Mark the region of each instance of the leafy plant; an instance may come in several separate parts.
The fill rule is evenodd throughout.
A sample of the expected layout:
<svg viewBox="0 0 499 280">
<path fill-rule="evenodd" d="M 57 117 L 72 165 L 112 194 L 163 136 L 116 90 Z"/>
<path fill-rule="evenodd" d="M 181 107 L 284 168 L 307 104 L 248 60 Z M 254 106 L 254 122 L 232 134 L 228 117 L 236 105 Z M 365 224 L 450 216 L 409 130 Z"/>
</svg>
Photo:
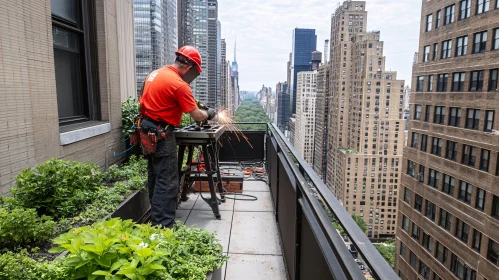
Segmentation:
<svg viewBox="0 0 499 280">
<path fill-rule="evenodd" d="M 132 155 L 129 160 L 127 164 L 121 166 L 113 165 L 106 171 L 104 175 L 104 180 L 112 182 L 122 180 L 132 179 L 132 178 L 140 175 L 147 176 L 147 161 L 134 155 Z"/>
<path fill-rule="evenodd" d="M 55 223 L 51 218 L 46 216 L 38 217 L 37 212 L 33 209 L 26 209 L 12 206 L 7 208 L 0 207 L 0 246 L 12 249 L 34 242 L 40 242 L 45 241 L 51 238 L 55 232 Z"/>
<path fill-rule="evenodd" d="M 394 267 L 395 253 L 395 244 L 392 240 L 391 242 L 387 242 L 379 244 L 373 244 L 387 262 L 389 263 L 391 267 Z"/>
<path fill-rule="evenodd" d="M 32 168 L 24 169 L 16 178 L 17 188 L 12 188 L 11 191 L 22 206 L 28 208 L 33 208 L 37 210 L 39 215 L 48 215 L 56 218 L 67 217 L 73 215 L 82 209 L 90 202 L 101 183 L 102 179 L 102 174 L 96 164 L 90 163 L 84 164 L 74 161 L 70 161 L 51 159 L 45 163 Z"/>
<path fill-rule="evenodd" d="M 357 224 L 362 231 L 365 232 L 367 231 L 367 224 L 362 217 L 358 216 L 354 214 L 352 216 L 353 219 Z"/>
<path fill-rule="evenodd" d="M 69 268 L 61 265 L 62 260 L 56 260 L 51 262 L 45 261 L 37 261 L 30 258 L 26 250 L 17 253 L 11 252 L 7 252 L 3 254 L 0 254 L 0 279 L 19 280 L 65 280 L 73 278 Z"/>
<path fill-rule="evenodd" d="M 136 279 L 140 280 L 153 279 L 205 279 L 207 273 L 215 267 L 220 267 L 227 258 L 223 253 L 213 234 L 200 230 L 187 228 L 179 223 L 176 230 L 167 229 L 163 230 L 149 225 L 140 225 L 127 220 L 111 219 L 89 226 L 75 229 L 54 239 L 54 244 L 59 245 L 50 251 L 56 253 L 68 250 L 70 254 L 63 262 L 74 274 L 74 279 Z"/>
<path fill-rule="evenodd" d="M 134 97 L 129 97 L 126 101 L 122 103 L 122 134 L 124 138 L 126 138 L 130 135 L 129 130 L 132 126 L 134 124 L 135 118 L 139 113 L 140 111 L 140 104 L 136 100 Z"/>
</svg>

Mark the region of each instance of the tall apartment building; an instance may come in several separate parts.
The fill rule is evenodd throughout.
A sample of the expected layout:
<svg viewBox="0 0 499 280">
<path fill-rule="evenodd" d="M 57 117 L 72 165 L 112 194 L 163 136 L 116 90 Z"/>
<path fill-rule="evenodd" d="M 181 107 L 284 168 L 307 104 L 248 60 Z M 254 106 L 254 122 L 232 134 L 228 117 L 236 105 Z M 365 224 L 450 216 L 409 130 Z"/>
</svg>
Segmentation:
<svg viewBox="0 0 499 280">
<path fill-rule="evenodd" d="M 32 0 L 26 2 L 14 1 L 2 6 L 0 32 L 2 43 L 0 54 L 1 67 L 0 76 L 0 94 L 3 106 L 2 113 L 4 129 L 0 135 L 0 194 L 7 194 L 15 184 L 15 178 L 21 170 L 42 163 L 51 158 L 55 158 L 97 163 L 103 168 L 121 159 L 113 156 L 113 152 L 123 150 L 124 146 L 120 141 L 122 128 L 121 111 L 122 99 L 136 95 L 135 73 L 129 69 L 135 69 L 135 53 L 133 49 L 133 1 L 78 1 L 72 6 L 73 2 L 60 0 Z M 120 42 L 132 39 L 129 46 L 120 46 Z"/>
<path fill-rule="evenodd" d="M 177 0 L 177 9 L 178 31 L 178 48 L 187 45 L 192 45 L 193 39 L 193 22 L 194 24 L 193 15 L 194 10 L 192 6 L 193 0 Z"/>
<path fill-rule="evenodd" d="M 382 239 L 394 236 L 396 219 L 396 201 L 400 177 L 403 142 L 404 121 L 402 115 L 404 81 L 398 80 L 395 72 L 385 70 L 384 44 L 380 39 L 380 31 L 366 32 L 367 14 L 365 1 L 345 1 L 333 14 L 331 28 L 331 63 L 329 103 L 330 121 L 328 132 L 328 157 L 330 161 L 327 167 L 326 183 L 350 213 L 363 217 L 368 226 L 368 238 Z"/>
<path fill-rule="evenodd" d="M 145 77 L 154 70 L 166 65 L 174 62 L 176 49 L 178 45 L 177 38 L 177 0 L 134 0 L 134 18 L 135 34 L 136 56 L 136 73 L 137 91 L 140 92 Z"/>
<path fill-rule="evenodd" d="M 208 92 L 206 104 L 211 107 L 216 107 L 217 103 L 218 91 L 218 82 L 219 74 L 218 70 L 219 62 L 219 53 L 218 48 L 219 44 L 218 39 L 219 39 L 218 30 L 218 0 L 208 0 L 208 47 L 207 64 Z"/>
<path fill-rule="evenodd" d="M 303 71 L 297 74 L 296 108 L 295 127 L 293 138 L 294 136 L 294 147 L 307 163 L 313 166 L 313 164 L 315 129 L 315 115 L 317 82 L 317 70 L 312 71 Z"/>
<path fill-rule="evenodd" d="M 314 170 L 321 178 L 325 183 L 326 179 L 326 173 L 328 160 L 327 159 L 327 148 L 328 130 L 329 108 L 328 96 L 327 95 L 329 91 L 329 82 L 330 64 L 321 64 L 317 72 L 317 88 L 315 110 L 315 129 L 313 165 Z"/>
<path fill-rule="evenodd" d="M 277 116 L 276 121 L 277 125 L 283 133 L 287 128 L 290 112 L 290 96 L 288 92 L 289 90 L 288 84 L 286 81 L 282 83 L 280 82 L 276 85 L 277 105 Z"/>
<path fill-rule="evenodd" d="M 215 93 L 216 102 L 215 107 L 220 109 L 221 105 L 221 94 L 222 64 L 226 61 L 224 60 L 226 59 L 222 60 L 222 50 L 221 27 L 221 23 L 218 19 L 217 22 L 217 79 L 217 89 Z"/>
<path fill-rule="evenodd" d="M 196 47 L 200 53 L 203 62 L 202 67 L 203 73 L 191 83 L 191 88 L 196 99 L 208 104 L 209 76 L 211 72 L 210 68 L 211 64 L 208 57 L 209 55 L 209 33 L 208 20 L 209 16 L 208 7 L 208 0 L 199 0 L 195 1 L 191 0 L 185 0 L 191 3 L 182 6 L 183 8 L 190 9 L 190 17 L 192 30 L 187 32 L 192 34 L 191 41 L 188 41 L 184 38 L 185 43 Z M 189 14 L 189 12 L 182 12 L 182 14 Z M 181 22 L 185 21 L 182 18 Z M 216 78 L 216 71 L 215 76 Z"/>
<path fill-rule="evenodd" d="M 498 123 L 495 119 L 495 114 L 499 108 L 499 102 L 497 97 L 499 60 L 499 1 L 452 1 L 423 1 L 421 19 L 419 54 L 413 73 L 409 135 L 409 146 L 404 150 L 402 184 L 399 194 L 399 205 L 395 269 L 403 279 L 498 279 L 499 263 L 499 150 Z"/>
<path fill-rule="evenodd" d="M 230 74 L 227 69 L 229 65 L 227 63 L 227 54 L 226 43 L 225 39 L 221 39 L 221 43 L 220 68 L 220 102 L 219 106 L 224 109 L 226 109 L 229 107 L 228 102 L 228 82 L 227 75 Z"/>
<path fill-rule="evenodd" d="M 297 78 L 297 74 L 302 71 L 311 71 L 312 52 L 316 50 L 317 40 L 317 36 L 315 33 L 315 29 L 307 29 L 295 28 L 293 31 L 292 43 L 291 68 L 290 66 L 291 73 L 290 77 L 291 107 L 291 114 L 296 114 L 296 100 Z"/>
</svg>

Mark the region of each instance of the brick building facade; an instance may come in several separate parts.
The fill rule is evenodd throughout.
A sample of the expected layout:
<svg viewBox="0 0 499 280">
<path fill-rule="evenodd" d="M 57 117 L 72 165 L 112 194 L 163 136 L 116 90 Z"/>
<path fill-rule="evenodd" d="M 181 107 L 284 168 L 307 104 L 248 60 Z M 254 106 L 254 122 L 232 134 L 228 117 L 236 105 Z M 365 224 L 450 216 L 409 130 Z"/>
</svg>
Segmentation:
<svg viewBox="0 0 499 280">
<path fill-rule="evenodd" d="M 104 167 L 120 159 L 113 156 L 113 152 L 122 150 L 125 146 L 120 142 L 121 132 L 121 103 L 122 97 L 135 96 L 135 72 L 125 70 L 135 68 L 134 48 L 120 48 L 119 44 L 134 44 L 133 39 L 128 42 L 126 38 L 133 38 L 133 24 L 125 24 L 133 20 L 133 2 L 118 0 L 73 1 L 51 0 L 15 1 L 0 0 L 0 93 L 3 109 L 0 113 L 3 125 L 0 135 L 0 193 L 7 193 L 14 184 L 16 175 L 23 169 L 36 165 L 54 157 L 82 161 L 92 161 Z"/>
<path fill-rule="evenodd" d="M 399 193 L 399 209 L 397 231 L 397 245 L 395 269 L 403 279 L 497 279 L 499 247 L 499 149 L 498 122 L 493 119 L 499 108 L 497 87 L 499 60 L 499 0 L 456 0 L 424 1 L 422 7 L 419 52 L 417 62 L 414 66 L 410 113 L 409 142 L 404 152 L 402 183 L 402 188 Z"/>
</svg>

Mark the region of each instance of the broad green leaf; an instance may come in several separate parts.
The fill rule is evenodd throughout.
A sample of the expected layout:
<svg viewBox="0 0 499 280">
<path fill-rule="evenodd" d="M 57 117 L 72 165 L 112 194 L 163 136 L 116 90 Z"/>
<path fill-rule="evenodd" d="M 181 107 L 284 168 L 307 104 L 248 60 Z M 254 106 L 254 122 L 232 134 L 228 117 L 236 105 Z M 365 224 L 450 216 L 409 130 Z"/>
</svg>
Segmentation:
<svg viewBox="0 0 499 280">
<path fill-rule="evenodd" d="M 108 276 L 110 277 L 113 276 L 112 274 L 106 271 L 99 270 L 92 273 L 94 275 Z"/>
</svg>

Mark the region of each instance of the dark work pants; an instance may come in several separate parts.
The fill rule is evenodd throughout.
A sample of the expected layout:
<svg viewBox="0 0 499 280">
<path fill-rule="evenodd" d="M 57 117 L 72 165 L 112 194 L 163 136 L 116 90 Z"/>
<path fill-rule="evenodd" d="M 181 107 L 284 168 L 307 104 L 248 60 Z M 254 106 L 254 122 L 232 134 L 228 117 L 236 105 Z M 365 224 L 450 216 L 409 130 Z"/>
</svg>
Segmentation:
<svg viewBox="0 0 499 280">
<path fill-rule="evenodd" d="M 176 143 L 173 130 L 168 130 L 166 140 L 158 141 L 156 153 L 153 155 L 146 156 L 148 163 L 148 188 L 151 205 L 151 220 L 153 225 L 159 225 L 171 228 L 175 222 L 175 215 L 177 206 L 177 202 L 179 183 L 178 174 L 177 151 Z"/>
</svg>

